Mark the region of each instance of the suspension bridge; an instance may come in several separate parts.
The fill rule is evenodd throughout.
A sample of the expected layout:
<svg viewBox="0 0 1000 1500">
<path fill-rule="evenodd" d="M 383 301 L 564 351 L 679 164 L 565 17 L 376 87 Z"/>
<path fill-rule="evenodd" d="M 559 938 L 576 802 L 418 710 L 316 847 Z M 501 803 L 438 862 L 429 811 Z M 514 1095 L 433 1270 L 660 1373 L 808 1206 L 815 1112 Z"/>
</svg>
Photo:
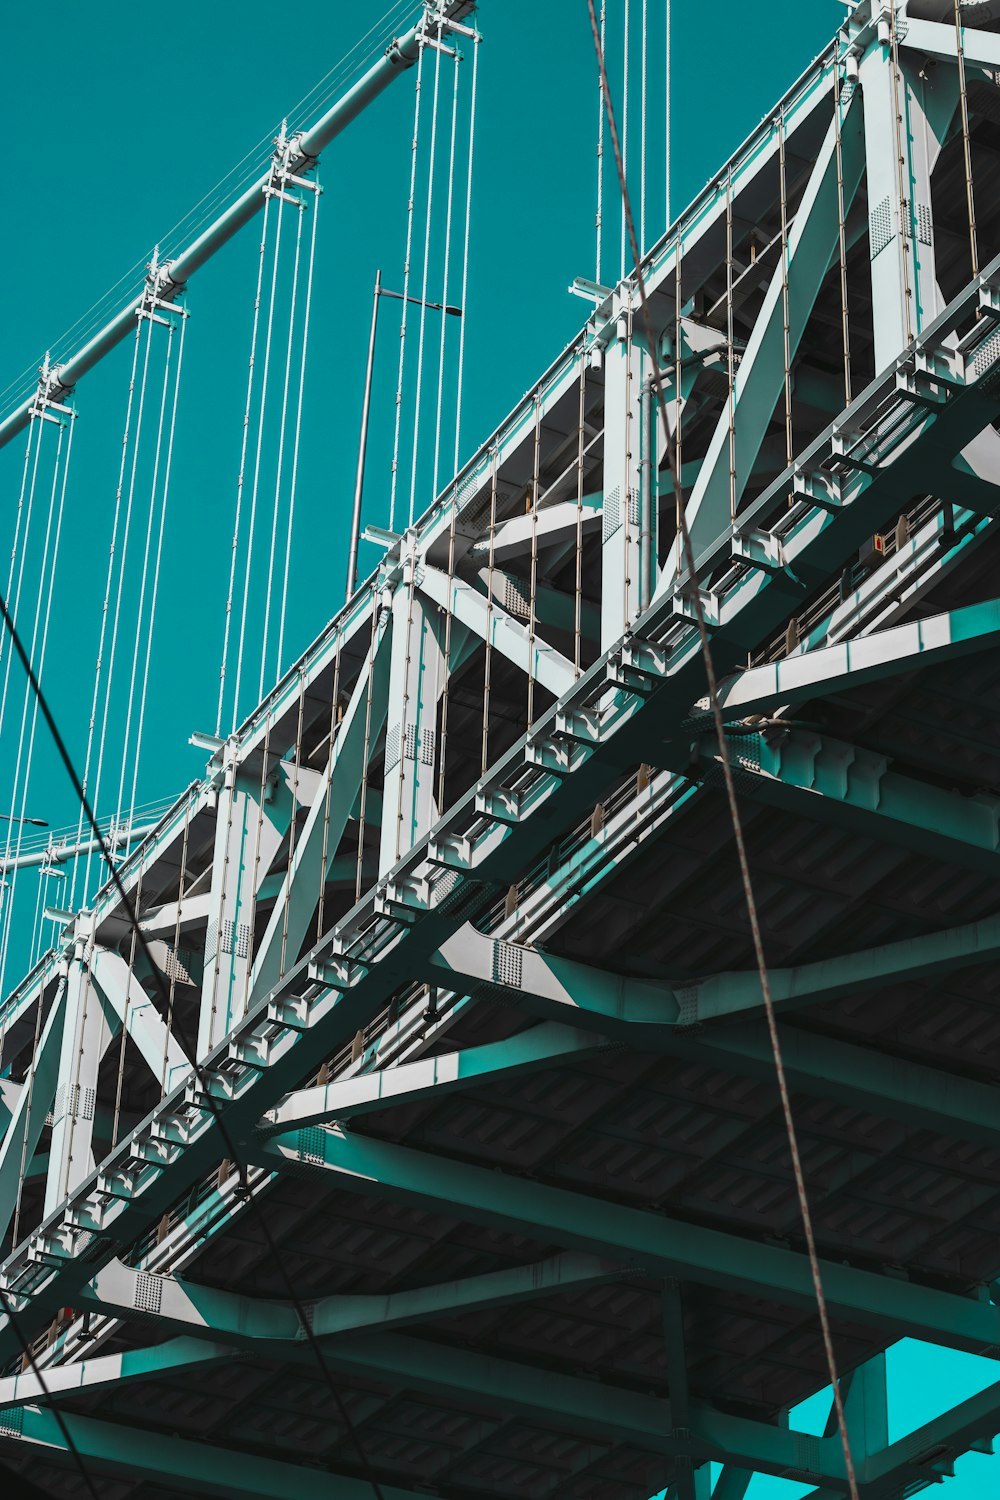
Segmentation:
<svg viewBox="0 0 1000 1500">
<path fill-rule="evenodd" d="M 890 1434 L 887 1350 L 900 1338 L 1000 1358 L 1000 1128 L 998 711 L 992 697 L 1000 635 L 1000 7 L 989 0 L 851 0 L 838 33 L 695 200 L 658 238 L 646 186 L 669 171 L 662 5 L 590 5 L 599 116 L 596 275 L 574 281 L 586 322 L 484 444 L 465 457 L 461 424 L 478 70 L 488 67 L 488 9 L 463 0 L 396 5 L 278 135 L 263 169 L 253 154 L 144 267 L 9 396 L 0 439 L 18 458 L 8 528 L 0 719 L 10 785 L 1 828 L 0 1459 L 45 1494 L 143 1500 L 185 1495 L 568 1500 L 740 1500 L 761 1475 L 796 1481 L 813 1500 L 897 1500 L 939 1483 L 1000 1430 L 1000 1380 L 901 1439 Z M 351 320 L 369 349 L 361 441 L 337 516 L 348 559 L 345 604 L 297 658 L 290 618 L 309 543 L 296 532 L 318 369 L 310 342 L 323 151 L 389 88 L 413 94 L 402 275 Z M 204 577 L 179 586 L 168 559 L 185 430 L 182 390 L 199 358 L 198 275 L 237 240 L 246 252 L 232 516 Z M 179 797 L 154 802 L 146 769 L 159 646 L 206 593 L 218 611 L 221 653 L 194 652 L 184 671 L 209 684 L 215 723 L 188 723 L 175 681 L 166 709 L 208 764 Z M 62 625 L 53 578 L 82 537 L 77 463 L 89 440 L 108 504 L 87 503 L 95 656 L 72 713 L 46 691 Z M 391 305 L 400 333 L 392 418 L 368 439 L 376 329 Z M 91 440 L 85 394 L 99 367 L 120 377 L 121 428 Z M 40 828 L 38 789 L 58 777 L 75 799 L 65 827 Z M 819 1433 L 796 1427 L 794 1408 L 825 1389 L 831 1414 Z M 389 482 L 373 507 L 374 448 Z"/>
</svg>

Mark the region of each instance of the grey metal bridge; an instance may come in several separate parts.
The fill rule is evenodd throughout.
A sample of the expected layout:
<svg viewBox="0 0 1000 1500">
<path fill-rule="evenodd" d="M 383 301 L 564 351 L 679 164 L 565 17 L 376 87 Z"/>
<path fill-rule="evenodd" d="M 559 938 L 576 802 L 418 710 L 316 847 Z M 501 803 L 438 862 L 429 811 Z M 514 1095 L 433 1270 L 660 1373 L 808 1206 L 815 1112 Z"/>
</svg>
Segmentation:
<svg viewBox="0 0 1000 1500">
<path fill-rule="evenodd" d="M 0 1452 L 51 1494 L 85 1495 L 72 1446 L 100 1496 L 449 1497 L 640 1500 L 665 1487 L 680 1500 L 740 1500 L 755 1472 L 798 1480 L 819 1500 L 850 1492 L 840 1437 L 795 1431 L 787 1413 L 828 1378 L 694 617 L 697 594 L 707 620 L 812 1212 L 857 1481 L 863 1500 L 897 1500 L 941 1481 L 957 1457 L 1000 1431 L 1000 1382 L 902 1440 L 889 1441 L 885 1348 L 902 1336 L 1000 1357 L 999 722 L 1000 20 L 989 3 L 858 0 L 825 51 L 643 261 L 656 346 L 640 324 L 636 273 L 590 291 L 594 309 L 579 335 L 412 525 L 381 532 L 383 562 L 234 732 L 206 738 L 207 771 L 132 848 L 2 1003 L 7 1121 L 0 1176 L 10 1246 L 2 1267 Z M 375 70 L 383 82 L 423 45 L 471 46 L 469 6 L 429 10 Z M 135 324 L 132 306 L 0 432 L 58 413 L 90 364 Z M 142 297 L 166 322 L 198 255 L 155 269 Z M 297 197 L 323 140 L 286 141 L 277 192 Z M 676 506 L 683 503 L 697 566 L 692 577 L 677 543 Z M 666 431 L 650 388 L 655 360 L 668 387 Z"/>
</svg>

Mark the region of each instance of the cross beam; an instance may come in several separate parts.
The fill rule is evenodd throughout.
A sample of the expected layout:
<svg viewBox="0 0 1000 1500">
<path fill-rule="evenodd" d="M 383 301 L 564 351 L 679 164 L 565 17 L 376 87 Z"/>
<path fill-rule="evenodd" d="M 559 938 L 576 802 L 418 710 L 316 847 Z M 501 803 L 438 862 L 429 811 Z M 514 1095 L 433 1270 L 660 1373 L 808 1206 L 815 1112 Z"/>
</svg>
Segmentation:
<svg viewBox="0 0 1000 1500">
<path fill-rule="evenodd" d="M 259 1144 L 253 1153 L 262 1164 L 325 1174 L 343 1189 L 403 1201 L 479 1223 L 518 1229 L 535 1237 L 593 1254 L 621 1257 L 644 1268 L 646 1274 L 690 1280 L 801 1307 L 813 1307 L 815 1294 L 807 1258 L 798 1252 L 716 1230 L 391 1143 L 358 1137 L 331 1128 L 277 1136 Z M 979 1354 L 1000 1347 L 1000 1307 L 828 1260 L 820 1263 L 826 1299 L 833 1315 L 949 1346 Z"/>
</svg>

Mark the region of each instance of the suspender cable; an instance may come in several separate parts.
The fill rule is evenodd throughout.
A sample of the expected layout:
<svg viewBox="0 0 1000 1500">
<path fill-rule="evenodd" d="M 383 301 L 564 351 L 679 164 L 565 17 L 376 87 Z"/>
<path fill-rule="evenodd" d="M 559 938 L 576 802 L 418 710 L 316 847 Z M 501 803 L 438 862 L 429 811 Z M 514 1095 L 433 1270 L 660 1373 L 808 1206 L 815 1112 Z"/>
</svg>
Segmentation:
<svg viewBox="0 0 1000 1500">
<path fill-rule="evenodd" d="M 177 979 L 180 969 L 178 958 L 186 892 L 191 810 L 190 798 L 184 812 L 176 914 L 174 929 L 173 950 L 174 962 L 170 965 L 168 995 L 164 1018 L 164 1048 L 160 1080 L 160 1100 L 166 1097 L 168 1080 L 169 1042 L 172 1031 Z"/>
<path fill-rule="evenodd" d="M 585 439 L 586 389 L 587 353 L 585 342 L 580 348 L 580 371 L 578 409 L 577 476 L 575 550 L 574 585 L 574 674 L 578 680 L 582 670 L 582 570 L 583 548 L 583 510 Z"/>
<path fill-rule="evenodd" d="M 157 426 L 149 491 L 145 539 L 140 575 L 139 595 L 136 610 L 135 631 L 136 649 L 132 651 L 118 788 L 115 809 L 115 826 L 120 829 L 129 762 L 133 714 L 135 710 L 135 692 L 142 649 L 147 583 L 150 579 L 150 555 L 153 548 L 153 535 L 156 516 L 160 467 L 163 456 L 164 435 L 172 370 L 173 330 L 172 325 L 168 330 L 162 377 Z M 158 571 L 160 552 L 159 547 L 156 552 L 157 575 L 153 579 L 153 591 L 158 583 Z"/>
<path fill-rule="evenodd" d="M 291 471 L 277 651 L 276 676 L 280 679 L 284 655 L 284 646 L 293 526 L 297 491 L 298 468 L 305 385 L 305 376 L 311 313 L 320 189 L 317 182 L 312 200 L 312 219 L 300 353 L 299 377 Z"/>
<path fill-rule="evenodd" d="M 72 446 L 74 423 L 70 417 L 67 424 L 60 422 L 54 458 L 52 479 L 39 573 L 38 589 L 32 629 L 31 646 L 32 656 L 38 646 L 39 677 L 44 670 L 63 520 Z M 33 762 L 37 724 L 38 706 L 32 695 L 30 682 L 26 682 L 10 806 L 17 818 L 7 821 L 3 861 L 5 866 L 11 855 L 11 841 L 14 836 L 14 859 L 20 854 L 26 821 L 27 800 Z M 14 903 L 18 872 L 17 864 L 11 872 L 8 899 L 5 905 L 6 918 L 0 943 L 0 994 L 3 989 L 13 925 Z M 27 751 L 23 754 L 26 729 L 27 733 Z"/>
<path fill-rule="evenodd" d="M 679 224 L 675 233 L 674 250 L 675 272 L 674 280 L 675 294 L 674 345 L 674 408 L 675 416 L 673 457 L 672 462 L 675 499 L 676 553 L 676 574 L 680 573 L 682 558 L 682 540 L 684 520 L 682 420 L 683 416 L 682 369 L 683 330 L 682 325 L 682 230 Z M 665 435 L 665 448 L 669 466 L 670 460 L 670 437 L 668 431 Z"/>
<path fill-rule="evenodd" d="M 907 249 L 911 225 L 908 209 L 909 191 L 904 176 L 905 159 L 902 120 L 902 84 L 896 21 L 896 8 L 894 4 L 889 6 L 890 40 L 890 69 L 893 111 L 895 127 L 898 223 L 899 227 L 898 240 L 901 259 L 905 317 L 906 343 L 910 343 L 914 334 L 913 319 L 910 257 Z"/>
<path fill-rule="evenodd" d="M 258 691 L 258 699 L 263 699 L 270 629 L 271 600 L 277 544 L 279 510 L 284 463 L 287 429 L 288 404 L 292 375 L 293 353 L 296 329 L 296 313 L 301 260 L 303 217 L 305 213 L 305 200 L 300 196 L 297 212 L 292 280 L 288 318 L 288 328 L 282 394 L 272 520 L 267 579 L 264 597 L 265 605 Z M 276 665 L 276 678 L 281 666 Z"/>
<path fill-rule="evenodd" d="M 257 896 L 262 878 L 260 867 L 261 857 L 261 846 L 266 800 L 272 760 L 270 749 L 273 716 L 269 707 L 266 719 L 261 756 L 261 766 L 258 790 L 256 826 L 254 836 L 252 866 L 252 887 L 253 895 L 250 901 L 248 951 L 252 956 L 255 950 L 256 926 L 258 910 Z M 239 1015 L 245 1015 L 249 1007 L 250 989 L 253 972 L 252 965 L 247 970 Z M 291 826 L 294 826 L 294 803 L 293 799 Z"/>
<path fill-rule="evenodd" d="M 256 435 L 254 467 L 248 523 L 248 532 L 233 697 L 233 726 L 239 722 L 241 685 L 244 654 L 250 610 L 250 594 L 258 502 L 260 491 L 260 473 L 264 442 L 265 422 L 277 288 L 283 218 L 281 198 L 276 196 L 275 237 L 271 274 L 259 403 L 256 416 Z M 278 152 L 286 148 L 283 127 Z"/>
<path fill-rule="evenodd" d="M 531 729 L 534 719 L 536 604 L 538 553 L 538 542 L 537 529 L 540 470 L 541 401 L 536 391 L 534 402 L 535 415 L 534 422 L 533 466 L 532 484 L 529 496 L 531 523 L 529 609 L 528 632 L 528 673 L 526 719 L 526 728 Z"/>
<path fill-rule="evenodd" d="M 630 0 L 623 0 L 623 74 L 621 150 L 624 172 L 627 182 L 628 168 L 628 143 L 630 78 Z M 621 219 L 620 248 L 620 279 L 625 277 L 628 236 L 625 211 L 622 206 Z"/>
<path fill-rule="evenodd" d="M 728 387 L 727 398 L 728 420 L 729 488 L 730 522 L 735 522 L 737 501 L 736 440 L 735 417 L 735 362 L 733 286 L 733 192 L 732 169 L 730 164 L 726 180 L 726 270 L 727 364 Z"/>
<path fill-rule="evenodd" d="M 116 487 L 108 561 L 94 674 L 94 684 L 88 728 L 82 783 L 85 790 L 89 787 L 90 771 L 108 621 L 111 591 L 117 552 L 118 532 L 131 427 L 142 324 L 137 317 L 122 439 L 119 472 Z M 75 909 L 76 886 L 80 862 L 79 856 L 74 858 L 69 903 L 71 909 Z M 77 826 L 76 845 L 81 845 L 84 815 L 81 805 Z"/>
<path fill-rule="evenodd" d="M 597 142 L 597 201 L 595 222 L 596 236 L 596 258 L 595 281 L 602 285 L 602 268 L 603 196 L 604 192 L 603 173 L 605 122 L 600 76 L 598 76 L 598 119 Z M 601 0 L 600 29 L 602 55 L 604 50 L 606 39 L 607 0 Z"/>
<path fill-rule="evenodd" d="M 395 531 L 396 495 L 397 491 L 406 337 L 408 318 L 410 276 L 418 152 L 423 63 L 425 48 L 422 31 L 418 36 L 418 56 L 415 86 L 413 131 L 411 141 L 411 159 L 404 258 L 399 354 L 395 406 L 393 446 L 390 483 L 389 529 Z"/>
<path fill-rule="evenodd" d="M 237 480 L 234 525 L 231 547 L 230 572 L 225 614 L 216 727 L 216 735 L 221 736 L 232 618 L 237 556 L 239 541 L 251 410 L 253 398 L 256 356 L 263 277 L 271 199 L 265 201 L 259 250 L 255 298 L 253 310 L 247 383 L 242 432 L 240 461 Z"/>
<path fill-rule="evenodd" d="M 726 741 L 713 659 L 690 535 L 682 507 L 679 513 L 685 562 L 690 576 L 690 597 L 694 608 L 725 789 L 752 938 L 752 942 L 783 1113 L 807 1253 L 817 1305 L 828 1374 L 844 1458 L 846 1479 L 851 1500 L 860 1500 L 855 1473 L 827 1307 L 788 1085 L 759 919 Z M 602 85 L 623 202 L 636 264 L 636 276 L 644 328 L 651 353 L 652 376 L 660 417 L 667 432 L 666 403 L 642 269 L 638 256 L 626 179 L 594 8 L 594 0 L 587 0 L 594 44 L 598 54 Z"/>
<path fill-rule="evenodd" d="M 338 750 L 337 737 L 341 720 L 340 689 L 342 657 L 342 638 L 338 632 L 332 684 L 330 726 L 328 741 L 328 759 L 330 774 L 326 776 L 326 785 L 324 791 L 324 814 L 320 871 L 320 882 L 315 941 L 319 943 L 324 931 L 324 913 L 328 864 L 331 853 L 329 848 L 330 832 L 330 812 L 332 793 L 332 772 Z"/>
<path fill-rule="evenodd" d="M 161 502 L 153 587 L 150 608 L 140 700 L 140 711 L 137 729 L 129 807 L 129 830 L 134 826 L 140 754 L 142 746 L 148 690 L 153 633 L 157 606 L 164 533 L 172 466 L 177 413 L 187 321 L 187 313 L 182 307 L 177 355 Z M 171 341 L 174 336 L 174 329 L 170 328 L 168 336 Z"/>
<path fill-rule="evenodd" d="M 845 406 L 850 405 L 852 398 L 852 384 L 850 358 L 849 313 L 846 231 L 846 218 L 842 139 L 842 102 L 841 79 L 835 48 L 834 59 L 834 69 L 836 148 L 838 187 L 838 242 L 841 300 L 842 343 L 844 376 Z"/>
<path fill-rule="evenodd" d="M 382 1489 L 371 1468 L 357 1432 L 319 1342 L 310 1325 L 308 1315 L 254 1191 L 250 1187 L 248 1171 L 217 1102 L 212 1098 L 206 1075 L 182 1027 L 179 1017 L 175 1017 L 177 1039 L 204 1096 L 228 1159 L 234 1163 L 262 1237 L 315 1360 L 375 1500 L 384 1500 Z M 15 651 L 25 671 L 55 745 L 109 873 L 110 879 L 120 900 L 129 929 L 133 931 L 159 992 L 161 1002 L 165 1007 L 166 987 L 140 926 L 133 901 L 125 887 L 50 708 L 5 600 L 0 596 L 0 614 Z M 7 1292 L 0 1283 L 0 1303 L 41 1386 L 43 1397 L 48 1398 L 48 1391 Z M 60 1420 L 58 1402 L 54 1409 L 66 1447 L 78 1457 L 70 1432 Z M 80 1471 L 95 1500 L 97 1495 L 81 1463 Z"/>
<path fill-rule="evenodd" d="M 463 391 L 465 345 L 468 302 L 468 281 L 472 188 L 477 99 L 478 67 L 480 36 L 477 31 L 473 37 L 473 56 L 470 95 L 469 135 L 463 249 L 462 279 L 460 303 L 462 315 L 459 321 L 459 340 L 456 382 L 456 402 L 454 456 L 454 472 L 458 471 L 459 461 Z"/>
<path fill-rule="evenodd" d="M 644 253 L 646 246 L 646 187 L 647 175 L 646 168 L 647 146 L 647 67 L 648 45 L 648 0 L 642 0 L 640 72 L 640 216 L 639 243 L 640 253 Z"/>
<path fill-rule="evenodd" d="M 793 460 L 793 428 L 791 366 L 790 306 L 789 285 L 789 245 L 787 199 L 786 138 L 785 113 L 782 105 L 778 117 L 781 231 L 784 388 L 785 414 L 786 464 L 790 468 Z"/>
<path fill-rule="evenodd" d="M 671 221 L 671 122 L 672 42 L 672 11 L 671 0 L 665 0 L 665 67 L 664 71 L 665 87 L 665 150 L 664 155 L 665 177 L 665 228 L 669 228 Z"/>
<path fill-rule="evenodd" d="M 364 861 L 364 842 L 366 822 L 368 783 L 371 755 L 371 732 L 373 697 L 373 673 L 377 635 L 379 609 L 376 589 L 372 586 L 370 593 L 371 626 L 369 646 L 366 691 L 365 724 L 361 785 L 359 796 L 359 806 L 355 898 L 360 899 L 363 887 Z M 387 816 L 387 809 L 383 806 L 383 817 Z"/>
<path fill-rule="evenodd" d="M 977 277 L 979 270 L 979 263 L 971 149 L 969 114 L 964 49 L 964 32 L 960 12 L 961 0 L 954 0 L 954 15 L 963 141 L 972 277 Z"/>
<path fill-rule="evenodd" d="M 100 732 L 97 747 L 97 763 L 94 780 L 92 802 L 99 807 L 101 784 L 108 733 L 121 613 L 137 473 L 138 459 L 141 441 L 152 338 L 154 323 L 149 316 L 146 320 L 146 334 L 130 472 L 126 501 L 113 616 Z M 91 865 L 94 850 L 86 855 L 83 898 L 85 903 L 88 897 Z"/>
<path fill-rule="evenodd" d="M 455 158 L 457 127 L 457 113 L 459 86 L 459 59 L 457 51 L 453 66 L 453 83 L 448 170 L 448 185 L 445 215 L 445 238 L 443 261 L 441 303 L 447 308 L 449 285 L 455 170 Z M 438 493 L 447 323 L 447 313 L 441 313 L 440 322 L 434 455 L 431 494 L 435 499 Z"/>
<path fill-rule="evenodd" d="M 297 821 L 296 817 L 300 780 L 302 743 L 306 689 L 306 674 L 299 668 L 299 697 L 291 793 L 291 809 L 289 827 L 289 838 L 282 915 L 282 927 L 279 966 L 279 978 L 283 977 L 287 970 L 288 921 L 292 882 L 292 874 L 296 845 Z M 248 994 L 243 1008 L 245 1013 L 249 999 Z"/>
<path fill-rule="evenodd" d="M 431 233 L 433 218 L 433 202 L 436 156 L 437 127 L 441 63 L 441 27 L 438 23 L 438 46 L 435 53 L 434 81 L 431 114 L 431 129 L 428 158 L 427 193 L 425 208 L 425 227 L 422 268 L 414 406 L 408 524 L 412 527 L 415 516 L 415 503 L 417 482 L 423 370 Z M 442 313 L 442 326 L 446 315 Z"/>
<path fill-rule="evenodd" d="M 494 579 L 497 497 L 499 456 L 498 449 L 494 447 L 491 458 L 490 515 L 484 669 L 481 768 L 481 774 L 485 775 L 488 764 L 489 744 L 489 724 L 492 656 L 492 628 L 494 608 Z"/>
<path fill-rule="evenodd" d="M 17 578 L 12 606 L 15 616 L 19 613 L 22 588 L 29 541 L 45 422 L 40 413 L 35 415 L 29 428 L 28 446 L 30 450 L 32 436 L 35 440 L 35 448 L 25 511 L 23 535 L 20 539 L 20 553 L 18 557 Z M 11 653 L 8 651 L 4 669 L 3 689 L 0 693 L 0 731 L 4 725 L 11 669 Z M 18 542 L 16 529 L 14 546 L 11 555 L 10 574 L 12 579 Z M 20 525 L 21 501 L 19 501 L 16 528 Z"/>
<path fill-rule="evenodd" d="M 20 539 L 20 529 L 28 483 L 28 477 L 35 437 L 42 431 L 42 422 L 29 422 L 15 517 L 15 526 L 13 535 L 5 597 L 12 597 L 13 578 Z M 0 699 L 0 727 L 3 721 L 3 709 L 6 698 L 6 686 L 10 669 L 5 669 L 3 695 Z M 7 642 L 5 636 L 0 636 L 0 661 L 3 661 Z"/>
</svg>

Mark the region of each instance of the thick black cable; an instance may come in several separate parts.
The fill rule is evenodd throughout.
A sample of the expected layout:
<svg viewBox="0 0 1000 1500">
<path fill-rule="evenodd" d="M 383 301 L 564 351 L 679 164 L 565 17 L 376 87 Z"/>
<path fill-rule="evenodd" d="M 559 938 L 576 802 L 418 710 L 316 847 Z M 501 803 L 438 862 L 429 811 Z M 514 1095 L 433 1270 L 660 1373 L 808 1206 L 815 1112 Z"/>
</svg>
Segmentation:
<svg viewBox="0 0 1000 1500">
<path fill-rule="evenodd" d="M 730 762 L 713 658 L 678 474 L 675 469 L 663 383 L 634 222 L 594 1 L 586 0 L 633 261 L 645 337 L 652 366 L 651 380 L 663 425 L 666 453 L 678 500 L 677 513 L 690 596 L 693 603 L 726 796 L 730 816 L 788 1142 L 812 1282 L 817 1305 L 823 1345 L 851 1500 L 859 1500 L 858 1490 L 813 1226 L 788 1086 L 752 880 Z M 680 229 L 675 240 L 675 256 L 680 256 Z M 680 349 L 674 349 L 675 364 L 679 364 Z"/>
<path fill-rule="evenodd" d="M 248 1170 L 224 1121 L 220 1105 L 207 1087 L 207 1077 L 175 1012 L 173 1018 L 175 1033 L 186 1059 L 200 1086 L 228 1157 L 237 1170 L 243 1195 L 253 1211 L 264 1242 L 277 1270 L 340 1418 L 376 1500 L 385 1500 L 382 1489 L 372 1470 L 304 1306 L 294 1286 L 261 1207 L 248 1181 Z M 125 910 L 127 922 L 147 963 L 166 1015 L 168 994 L 129 895 L 120 876 L 81 781 L 4 598 L 0 594 L 0 613 L 56 748 L 110 874 L 111 881 Z M 51 1401 L 43 1376 L 15 1319 L 5 1290 L 0 1284 L 0 1299 L 46 1396 Z M 94 1500 L 100 1500 L 56 1404 L 53 1408 L 62 1434 L 75 1459 Z"/>
</svg>

